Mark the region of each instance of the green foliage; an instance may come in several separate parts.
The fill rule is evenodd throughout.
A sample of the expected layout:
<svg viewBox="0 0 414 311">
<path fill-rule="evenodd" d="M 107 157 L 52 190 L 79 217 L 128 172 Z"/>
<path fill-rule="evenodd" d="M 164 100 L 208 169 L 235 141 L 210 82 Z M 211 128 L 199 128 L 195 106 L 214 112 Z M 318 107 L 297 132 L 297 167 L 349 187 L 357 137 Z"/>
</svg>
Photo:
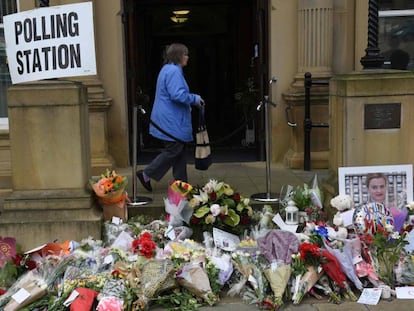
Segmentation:
<svg viewBox="0 0 414 311">
<path fill-rule="evenodd" d="M 203 304 L 198 301 L 194 296 L 194 295 L 184 288 L 176 289 L 169 293 L 164 294 L 153 299 L 156 303 L 164 307 L 166 310 L 171 311 L 177 310 L 178 311 L 194 311 L 199 309 Z"/>
</svg>

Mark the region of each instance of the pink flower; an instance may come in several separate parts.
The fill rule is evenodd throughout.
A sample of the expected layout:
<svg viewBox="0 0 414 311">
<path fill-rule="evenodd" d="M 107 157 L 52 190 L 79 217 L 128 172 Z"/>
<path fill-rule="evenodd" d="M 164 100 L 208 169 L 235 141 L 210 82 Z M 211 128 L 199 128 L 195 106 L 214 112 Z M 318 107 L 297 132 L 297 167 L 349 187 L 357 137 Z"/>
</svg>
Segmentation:
<svg viewBox="0 0 414 311">
<path fill-rule="evenodd" d="M 3 268 L 6 262 L 10 260 L 14 257 L 16 256 L 16 241 L 14 238 L 8 237 L 4 238 L 0 237 L 0 268 Z"/>
</svg>

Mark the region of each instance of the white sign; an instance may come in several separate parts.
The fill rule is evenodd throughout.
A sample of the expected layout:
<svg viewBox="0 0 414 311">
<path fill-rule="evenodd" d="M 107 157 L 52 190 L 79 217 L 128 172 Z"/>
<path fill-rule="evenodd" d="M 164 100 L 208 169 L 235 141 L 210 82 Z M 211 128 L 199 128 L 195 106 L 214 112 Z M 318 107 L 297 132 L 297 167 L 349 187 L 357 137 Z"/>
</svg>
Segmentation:
<svg viewBox="0 0 414 311">
<path fill-rule="evenodd" d="M 13 84 L 44 79 L 74 76 L 91 75 L 96 74 L 96 67 L 94 37 L 93 14 L 91 1 L 75 4 L 46 7 L 4 16 L 4 28 L 7 54 L 10 73 Z"/>
</svg>

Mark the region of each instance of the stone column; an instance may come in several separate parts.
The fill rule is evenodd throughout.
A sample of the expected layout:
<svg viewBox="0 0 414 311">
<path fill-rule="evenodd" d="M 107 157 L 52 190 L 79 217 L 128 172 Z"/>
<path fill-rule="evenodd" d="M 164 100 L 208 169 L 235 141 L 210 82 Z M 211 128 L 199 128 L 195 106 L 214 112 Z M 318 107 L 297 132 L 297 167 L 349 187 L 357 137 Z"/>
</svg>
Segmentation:
<svg viewBox="0 0 414 311">
<path fill-rule="evenodd" d="M 108 112 L 112 104 L 112 98 L 106 96 L 101 82 L 97 76 L 89 76 L 87 77 L 80 77 L 76 78 L 76 81 L 80 81 L 87 89 L 88 96 L 89 116 L 90 149 L 91 155 L 91 174 L 94 176 L 99 175 L 107 169 L 113 168 L 115 163 L 113 157 L 109 154 L 108 141 L 108 122 L 107 118 Z"/>
<path fill-rule="evenodd" d="M 304 75 L 307 71 L 312 74 L 312 81 L 331 79 L 332 73 L 333 35 L 333 15 L 334 11 L 333 0 L 298 0 L 298 70 L 294 80 L 289 91 L 283 94 L 283 98 L 287 104 L 290 121 L 296 123 L 296 127 L 292 127 L 291 138 L 291 147 L 285 156 L 285 164 L 291 168 L 303 168 L 304 156 L 304 128 L 303 123 L 305 116 L 304 106 L 305 100 Z M 311 168 L 328 168 L 328 152 L 329 146 L 328 133 L 328 129 L 324 128 L 317 128 L 312 129 L 311 140 Z M 311 113 L 313 122 L 322 123 L 327 123 L 329 114 L 328 107 L 328 86 L 312 86 L 311 91 Z"/>
<path fill-rule="evenodd" d="M 331 126 L 330 137 L 331 145 L 330 168 L 335 173 L 339 167 L 354 166 L 385 165 L 394 165 L 414 163 L 414 146 L 411 142 L 414 125 L 412 121 L 414 117 L 414 77 L 413 72 L 393 70 L 370 70 L 334 76 L 331 81 L 330 90 L 330 101 L 331 109 L 330 122 Z"/>
<path fill-rule="evenodd" d="M 332 61 L 333 39 L 333 0 L 300 0 L 298 11 L 298 72 L 297 77 L 303 79 L 304 72 L 311 72 L 314 78 L 330 78 L 332 75 Z"/>
<path fill-rule="evenodd" d="M 35 83 L 28 83 L 10 87 L 8 91 L 10 147 L 12 163 L 12 183 L 13 187 L 11 195 L 5 198 L 0 219 L 0 236 L 13 236 L 23 243 L 26 249 L 57 239 L 61 241 L 68 239 L 80 240 L 89 236 L 100 238 L 101 228 L 101 214 L 92 207 L 91 194 L 86 189 L 91 173 L 87 90 L 81 83 L 55 80 L 48 80 Z"/>
</svg>

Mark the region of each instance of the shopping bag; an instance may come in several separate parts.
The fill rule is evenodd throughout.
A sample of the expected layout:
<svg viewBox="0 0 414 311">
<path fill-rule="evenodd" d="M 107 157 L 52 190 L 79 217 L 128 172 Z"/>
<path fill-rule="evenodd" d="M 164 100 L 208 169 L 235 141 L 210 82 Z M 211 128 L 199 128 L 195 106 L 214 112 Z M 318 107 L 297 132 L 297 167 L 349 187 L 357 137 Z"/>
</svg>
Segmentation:
<svg viewBox="0 0 414 311">
<path fill-rule="evenodd" d="M 212 163 L 211 149 L 207 130 L 205 122 L 204 111 L 204 106 L 201 106 L 199 114 L 199 125 L 196 134 L 195 158 L 195 168 L 198 170 L 207 170 Z"/>
</svg>

